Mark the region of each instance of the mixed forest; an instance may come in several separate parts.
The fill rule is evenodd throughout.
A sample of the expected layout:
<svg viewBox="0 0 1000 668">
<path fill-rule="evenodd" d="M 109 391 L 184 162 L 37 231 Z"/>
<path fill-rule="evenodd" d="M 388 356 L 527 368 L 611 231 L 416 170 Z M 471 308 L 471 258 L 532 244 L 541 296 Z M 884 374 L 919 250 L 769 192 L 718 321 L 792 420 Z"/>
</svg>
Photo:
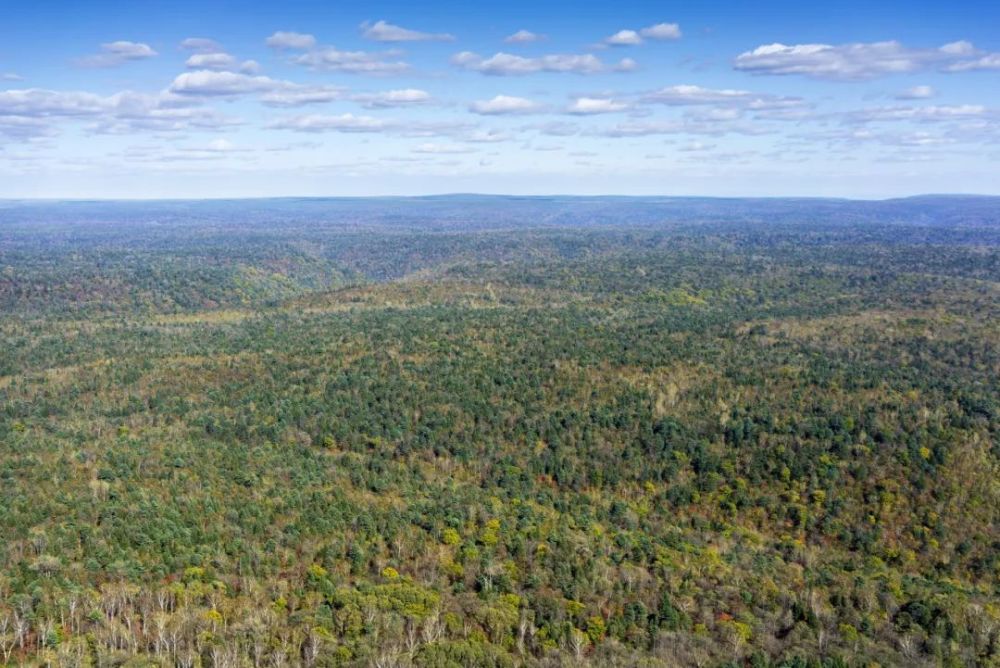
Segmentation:
<svg viewBox="0 0 1000 668">
<path fill-rule="evenodd" d="M 0 665 L 75 666 L 490 668 L 579 666 L 811 668 L 887 666 L 1000 666 L 1000 198 L 930 197 L 890 201 L 455 197 L 408 199 L 329 199 L 196 202 L 0 202 Z"/>
</svg>

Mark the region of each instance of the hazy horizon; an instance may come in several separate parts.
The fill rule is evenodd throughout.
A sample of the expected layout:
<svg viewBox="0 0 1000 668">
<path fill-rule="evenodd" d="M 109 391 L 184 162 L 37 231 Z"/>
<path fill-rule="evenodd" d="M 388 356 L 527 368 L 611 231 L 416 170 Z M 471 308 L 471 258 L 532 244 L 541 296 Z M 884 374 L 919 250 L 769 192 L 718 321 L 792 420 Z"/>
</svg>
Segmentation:
<svg viewBox="0 0 1000 668">
<path fill-rule="evenodd" d="M 0 197 L 0 202 L 194 202 L 292 200 L 352 200 L 464 198 L 561 199 L 688 200 L 807 200 L 857 202 L 883 202 L 932 198 L 1000 198 L 1000 194 L 944 192 L 926 192 L 890 197 L 848 197 L 809 195 L 772 195 L 738 196 L 669 194 L 634 195 L 618 193 L 580 194 L 562 193 L 544 193 L 540 194 L 473 192 L 443 192 L 420 194 L 352 195 L 273 195 L 251 196 L 179 197 Z"/>
</svg>

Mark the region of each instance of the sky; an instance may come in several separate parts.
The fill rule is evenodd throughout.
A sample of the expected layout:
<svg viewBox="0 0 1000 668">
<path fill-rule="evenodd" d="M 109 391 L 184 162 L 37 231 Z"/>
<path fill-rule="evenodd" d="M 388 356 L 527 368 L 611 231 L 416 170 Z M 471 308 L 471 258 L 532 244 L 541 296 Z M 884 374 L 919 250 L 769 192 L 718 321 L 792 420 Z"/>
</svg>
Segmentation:
<svg viewBox="0 0 1000 668">
<path fill-rule="evenodd" d="M 789 2 L 474 2 L 198 1 L 145 2 L 8 0 L 0 5 L 0 198 L 176 198 L 427 194 L 458 193 L 890 197 L 926 193 L 1000 193 L 1000 2 Z"/>
</svg>

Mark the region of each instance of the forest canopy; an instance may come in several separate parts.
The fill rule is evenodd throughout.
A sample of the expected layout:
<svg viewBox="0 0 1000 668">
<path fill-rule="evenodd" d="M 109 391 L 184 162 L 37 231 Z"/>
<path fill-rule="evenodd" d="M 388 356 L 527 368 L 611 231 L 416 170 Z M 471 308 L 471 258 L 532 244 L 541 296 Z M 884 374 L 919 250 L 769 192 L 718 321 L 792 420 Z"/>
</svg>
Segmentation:
<svg viewBox="0 0 1000 668">
<path fill-rule="evenodd" d="M 919 198 L 881 202 L 648 198 L 504 198 L 467 196 L 418 199 L 0 203 L 0 663 L 9 665 L 318 666 L 999 666 L 1000 645 L 1000 198 Z"/>
</svg>

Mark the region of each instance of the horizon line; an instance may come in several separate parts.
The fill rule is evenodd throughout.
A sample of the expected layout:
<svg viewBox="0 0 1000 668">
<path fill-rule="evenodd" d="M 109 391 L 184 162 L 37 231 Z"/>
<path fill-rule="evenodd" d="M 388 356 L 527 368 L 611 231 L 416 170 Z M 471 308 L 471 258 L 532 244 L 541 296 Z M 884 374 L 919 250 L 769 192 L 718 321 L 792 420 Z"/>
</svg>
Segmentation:
<svg viewBox="0 0 1000 668">
<path fill-rule="evenodd" d="M 598 194 L 573 194 L 559 193 L 537 194 L 466 192 L 384 195 L 283 195 L 261 196 L 178 197 L 12 197 L 0 196 L 0 202 L 29 203 L 64 202 L 212 202 L 237 201 L 310 200 L 409 200 L 451 198 L 487 198 L 546 199 L 551 198 L 574 199 L 619 199 L 642 200 L 668 199 L 707 200 L 791 200 L 871 202 L 880 202 L 927 198 L 965 198 L 1000 199 L 1000 194 L 949 192 L 939 193 L 929 192 L 906 195 L 874 197 L 807 195 L 694 195 L 672 194 L 645 194 L 641 195 L 608 193 Z"/>
</svg>

